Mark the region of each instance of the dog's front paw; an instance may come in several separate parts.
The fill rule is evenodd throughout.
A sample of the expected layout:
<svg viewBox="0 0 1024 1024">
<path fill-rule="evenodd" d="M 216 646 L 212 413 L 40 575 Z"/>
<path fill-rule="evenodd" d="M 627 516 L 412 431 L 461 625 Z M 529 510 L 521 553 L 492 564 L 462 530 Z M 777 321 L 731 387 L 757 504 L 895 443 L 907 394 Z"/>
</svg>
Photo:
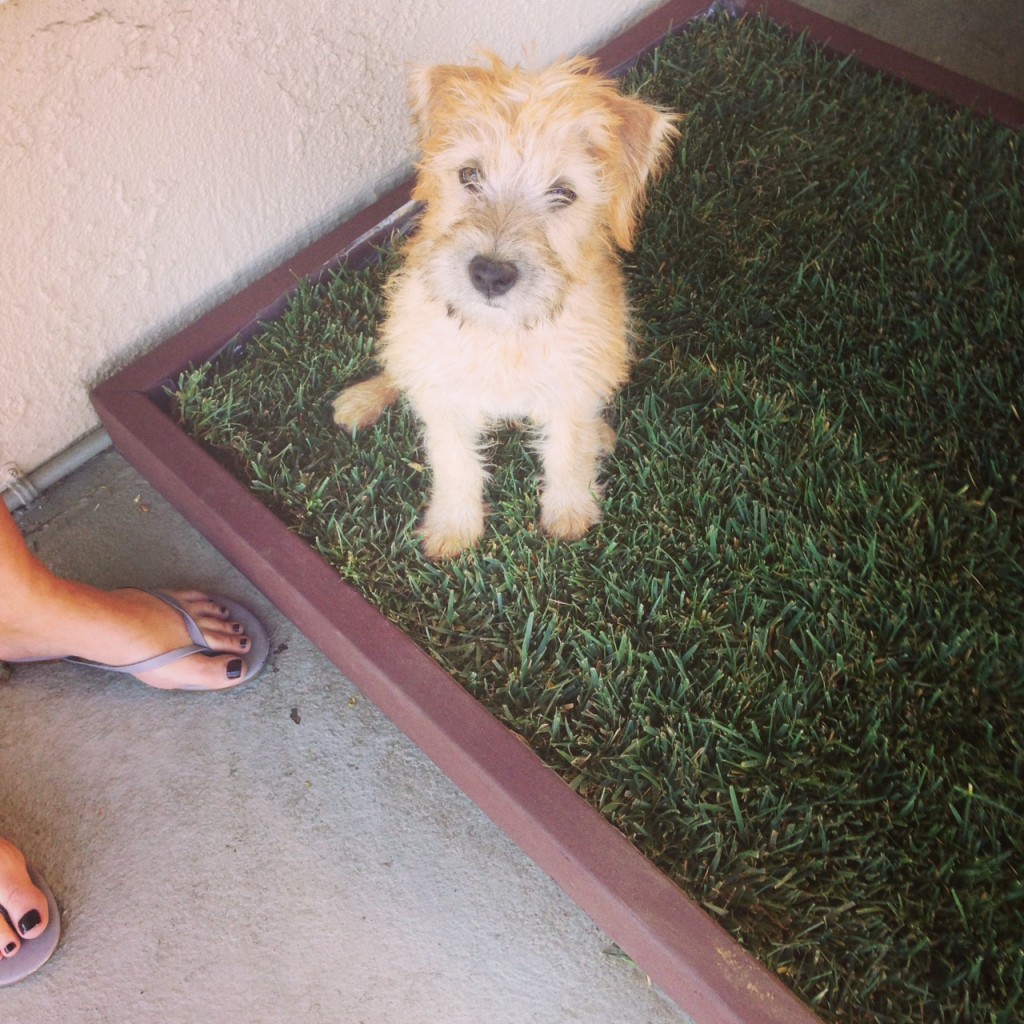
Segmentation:
<svg viewBox="0 0 1024 1024">
<path fill-rule="evenodd" d="M 398 398 L 398 391 L 382 373 L 374 377 L 349 387 L 342 391 L 333 401 L 332 406 L 334 423 L 350 433 L 373 424 L 390 404 Z"/>
<path fill-rule="evenodd" d="M 432 561 L 440 561 L 452 558 L 472 547 L 478 542 L 484 531 L 484 512 L 463 514 L 457 517 L 443 517 L 432 508 L 427 512 L 417 532 L 424 555 Z"/>
<path fill-rule="evenodd" d="M 560 540 L 569 541 L 578 541 L 601 519 L 601 508 L 596 498 L 590 493 L 575 500 L 567 500 L 546 496 L 541 498 L 540 528 L 547 534 Z"/>
<path fill-rule="evenodd" d="M 475 531 L 450 532 L 441 530 L 431 529 L 423 526 L 416 532 L 421 541 L 421 548 L 425 556 L 432 561 L 442 561 L 450 559 L 471 548 L 476 544 L 483 532 L 482 524 L 480 529 Z"/>
</svg>

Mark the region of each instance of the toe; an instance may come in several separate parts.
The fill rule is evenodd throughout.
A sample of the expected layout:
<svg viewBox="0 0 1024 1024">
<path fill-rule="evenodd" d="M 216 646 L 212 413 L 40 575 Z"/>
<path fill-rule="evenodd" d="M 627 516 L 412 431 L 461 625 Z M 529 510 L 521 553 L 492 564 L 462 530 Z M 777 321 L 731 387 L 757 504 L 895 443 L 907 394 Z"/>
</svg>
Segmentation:
<svg viewBox="0 0 1024 1024">
<path fill-rule="evenodd" d="M 190 665 L 192 673 L 187 682 L 183 682 L 176 688 L 183 689 L 192 689 L 213 690 L 230 688 L 236 685 L 244 678 L 247 668 L 244 659 L 228 655 L 214 658 L 200 655 L 185 660 L 189 662 L 201 661 L 199 665 Z"/>
<path fill-rule="evenodd" d="M 228 654 L 213 657 L 202 654 L 193 654 L 162 668 L 136 674 L 139 680 L 155 688 L 185 690 L 218 690 L 236 686 L 246 675 L 245 659 Z"/>
<path fill-rule="evenodd" d="M 225 653 L 243 653 L 250 648 L 251 642 L 241 623 L 210 618 L 201 615 L 193 617 L 201 631 L 205 642 L 212 650 Z"/>
<path fill-rule="evenodd" d="M 20 948 L 20 942 L 16 934 L 3 913 L 0 913 L 0 959 L 8 958 L 16 954 Z"/>
<path fill-rule="evenodd" d="M 223 625 L 229 620 L 230 614 L 228 608 L 213 599 L 208 595 L 199 591 L 190 590 L 186 591 L 166 591 L 166 593 L 185 609 L 192 618 L 198 620 L 203 619 Z"/>
<path fill-rule="evenodd" d="M 12 956 L 16 954 L 23 940 L 37 938 L 45 929 L 49 921 L 47 897 L 31 882 L 23 854 L 8 840 L 0 839 L 0 909 L 4 910 L 0 918 L 0 956 Z"/>
<path fill-rule="evenodd" d="M 184 608 L 200 629 L 205 642 L 212 650 L 228 654 L 244 654 L 251 646 L 251 639 L 246 635 L 244 625 L 231 619 L 229 609 L 199 591 L 170 592 L 169 594 Z"/>
</svg>

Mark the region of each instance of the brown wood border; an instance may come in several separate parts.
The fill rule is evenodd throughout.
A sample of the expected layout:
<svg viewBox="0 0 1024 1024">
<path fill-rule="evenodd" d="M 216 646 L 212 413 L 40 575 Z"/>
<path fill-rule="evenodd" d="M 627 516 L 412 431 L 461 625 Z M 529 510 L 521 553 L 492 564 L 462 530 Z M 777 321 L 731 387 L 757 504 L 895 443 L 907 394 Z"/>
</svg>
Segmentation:
<svg viewBox="0 0 1024 1024">
<path fill-rule="evenodd" d="M 575 792 L 422 651 L 336 575 L 327 564 L 173 422 L 164 409 L 163 390 L 185 367 L 210 360 L 227 346 L 239 344 L 282 310 L 301 279 L 316 279 L 370 243 L 384 241 L 408 204 L 409 184 L 404 183 L 97 387 L 91 398 L 119 451 L 148 479 L 474 801 L 604 929 L 678 1006 L 700 1024 L 811 1024 L 819 1019 Z M 839 53 L 857 52 L 863 62 L 1016 125 L 1024 122 L 1021 103 L 781 0 L 757 0 L 749 6 L 797 31 L 806 31 Z M 620 72 L 664 38 L 707 10 L 707 0 L 671 0 L 596 54 L 608 72 Z"/>
</svg>

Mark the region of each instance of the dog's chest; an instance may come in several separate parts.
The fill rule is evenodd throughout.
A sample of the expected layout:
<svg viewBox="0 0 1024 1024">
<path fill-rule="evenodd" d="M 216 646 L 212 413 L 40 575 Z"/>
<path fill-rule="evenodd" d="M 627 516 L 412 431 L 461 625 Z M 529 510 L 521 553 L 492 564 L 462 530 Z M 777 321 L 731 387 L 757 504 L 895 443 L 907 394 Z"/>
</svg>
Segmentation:
<svg viewBox="0 0 1024 1024">
<path fill-rule="evenodd" d="M 557 403 L 590 405 L 604 398 L 608 388 L 609 357 L 596 352 L 593 340 L 553 328 L 528 331 L 508 336 L 449 323 L 439 330 L 437 324 L 414 345 L 398 343 L 388 347 L 387 367 L 416 406 L 418 398 L 431 404 L 439 400 L 464 408 L 473 408 L 487 418 L 536 417 Z"/>
<path fill-rule="evenodd" d="M 448 367 L 445 384 L 460 396 L 459 400 L 471 402 L 489 415 L 497 417 L 527 415 L 538 400 L 545 399 L 555 382 L 573 391 L 579 387 L 577 368 L 556 339 L 546 332 L 531 332 L 523 337 L 487 337 L 482 332 L 461 330 L 443 343 L 444 353 L 440 360 Z"/>
</svg>

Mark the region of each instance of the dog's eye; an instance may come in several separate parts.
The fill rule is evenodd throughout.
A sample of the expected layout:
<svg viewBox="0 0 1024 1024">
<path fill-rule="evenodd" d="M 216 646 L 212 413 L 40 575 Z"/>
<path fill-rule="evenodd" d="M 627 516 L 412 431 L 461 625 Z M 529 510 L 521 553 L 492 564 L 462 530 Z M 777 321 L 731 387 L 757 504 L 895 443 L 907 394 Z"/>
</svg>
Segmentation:
<svg viewBox="0 0 1024 1024">
<path fill-rule="evenodd" d="M 459 169 L 459 180 L 461 184 L 471 192 L 476 193 L 480 191 L 482 183 L 482 176 L 479 168 L 472 166 L 467 166 Z"/>
<path fill-rule="evenodd" d="M 567 206 L 572 204 L 576 200 L 577 195 L 573 190 L 563 183 L 558 183 L 547 191 L 547 196 L 552 205 L 561 206 Z"/>
</svg>

